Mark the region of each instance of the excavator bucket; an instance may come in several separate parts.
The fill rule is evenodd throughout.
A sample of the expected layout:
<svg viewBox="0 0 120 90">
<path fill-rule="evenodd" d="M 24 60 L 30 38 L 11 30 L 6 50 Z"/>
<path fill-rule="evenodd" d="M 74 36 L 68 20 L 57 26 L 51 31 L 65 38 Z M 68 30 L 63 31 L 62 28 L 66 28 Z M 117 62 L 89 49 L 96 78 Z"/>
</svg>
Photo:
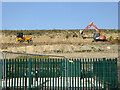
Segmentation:
<svg viewBox="0 0 120 90">
<path fill-rule="evenodd" d="M 84 30 L 80 30 L 80 35 L 82 35 Z"/>
</svg>

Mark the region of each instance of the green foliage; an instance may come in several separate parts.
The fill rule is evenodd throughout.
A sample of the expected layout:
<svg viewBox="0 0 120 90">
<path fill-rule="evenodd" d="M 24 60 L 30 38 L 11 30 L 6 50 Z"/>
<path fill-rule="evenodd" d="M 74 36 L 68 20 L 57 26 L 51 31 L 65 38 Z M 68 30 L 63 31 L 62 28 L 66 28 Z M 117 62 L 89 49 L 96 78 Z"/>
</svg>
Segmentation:
<svg viewBox="0 0 120 90">
<path fill-rule="evenodd" d="M 91 52 L 93 50 L 81 50 L 79 51 L 73 51 L 77 53 L 80 52 Z"/>
<path fill-rule="evenodd" d="M 2 33 L 8 35 L 16 35 L 17 33 L 21 33 L 29 35 L 43 35 L 47 33 L 50 34 L 52 33 L 56 35 L 55 33 L 63 33 L 68 34 L 68 32 L 71 34 L 73 34 L 73 37 L 77 37 L 77 35 L 76 34 L 77 32 L 78 34 L 80 29 L 76 29 L 62 30 L 58 29 L 54 29 L 52 30 L 2 30 Z M 120 31 L 120 30 L 114 29 L 100 29 L 99 28 L 100 32 L 111 33 L 119 33 Z M 88 29 L 90 30 L 85 31 L 85 33 L 92 33 L 97 32 L 93 29 Z M 66 35 L 66 38 L 70 37 L 68 36 L 70 35 Z M 75 33 L 75 32 L 76 32 L 76 33 Z"/>
<path fill-rule="evenodd" d="M 58 50 L 54 50 L 54 52 L 61 53 L 63 51 Z"/>
<path fill-rule="evenodd" d="M 98 52 L 104 51 L 105 50 L 99 49 L 98 48 Z"/>
<path fill-rule="evenodd" d="M 69 32 L 66 36 L 67 40 L 71 35 Z"/>
</svg>

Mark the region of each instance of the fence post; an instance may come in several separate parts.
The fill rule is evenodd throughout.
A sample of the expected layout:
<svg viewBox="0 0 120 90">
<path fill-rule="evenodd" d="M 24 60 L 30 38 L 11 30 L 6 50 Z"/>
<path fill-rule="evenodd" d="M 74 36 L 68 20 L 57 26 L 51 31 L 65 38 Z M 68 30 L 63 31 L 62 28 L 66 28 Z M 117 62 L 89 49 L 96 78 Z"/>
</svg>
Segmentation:
<svg viewBox="0 0 120 90">
<path fill-rule="evenodd" d="M 107 74 L 106 69 L 106 60 L 107 59 L 103 58 L 103 72 L 104 84 L 104 89 L 106 89 L 106 72 Z"/>
<path fill-rule="evenodd" d="M 31 64 L 32 62 L 32 58 L 29 58 L 29 90 L 31 90 L 31 74 L 32 68 Z"/>
<path fill-rule="evenodd" d="M 116 72 L 116 90 L 118 90 L 118 74 L 117 63 L 117 58 L 115 58 L 116 65 L 114 66 L 116 66 L 115 70 L 116 68 L 115 72 L 116 70 L 115 74 Z"/>
<path fill-rule="evenodd" d="M 67 68 L 68 64 L 67 61 L 68 63 L 67 58 L 65 58 L 65 71 L 66 83 L 65 82 L 67 90 L 68 88 L 68 66 Z"/>
<path fill-rule="evenodd" d="M 0 59 L 0 90 L 2 89 L 2 61 Z"/>
<path fill-rule="evenodd" d="M 3 90 L 5 89 L 4 84 L 4 68 L 5 70 L 4 65 L 4 54 L 2 52 L 3 60 L 2 64 L 3 63 L 2 65 L 4 66 L 2 66 L 3 68 L 3 83 L 2 81 L 3 86 L 3 88 L 2 86 Z"/>
</svg>

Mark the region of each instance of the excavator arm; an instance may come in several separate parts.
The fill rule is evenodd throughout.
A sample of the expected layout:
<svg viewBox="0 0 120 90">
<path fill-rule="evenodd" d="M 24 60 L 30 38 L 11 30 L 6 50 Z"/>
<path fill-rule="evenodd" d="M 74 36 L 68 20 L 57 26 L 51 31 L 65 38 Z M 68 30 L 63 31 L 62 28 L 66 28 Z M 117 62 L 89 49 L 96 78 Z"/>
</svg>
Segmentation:
<svg viewBox="0 0 120 90">
<path fill-rule="evenodd" d="M 95 29 L 97 32 L 98 33 L 100 33 L 98 29 L 95 25 L 92 25 Z"/>
<path fill-rule="evenodd" d="M 85 29 L 85 31 L 89 29 L 93 24 L 93 22 L 91 22 Z"/>
<path fill-rule="evenodd" d="M 86 32 L 92 25 L 94 27 L 98 34 L 99 33 L 100 33 L 98 29 L 93 23 L 92 21 L 85 29 Z M 83 31 L 85 30 L 80 31 L 81 34 L 83 34 Z"/>
</svg>

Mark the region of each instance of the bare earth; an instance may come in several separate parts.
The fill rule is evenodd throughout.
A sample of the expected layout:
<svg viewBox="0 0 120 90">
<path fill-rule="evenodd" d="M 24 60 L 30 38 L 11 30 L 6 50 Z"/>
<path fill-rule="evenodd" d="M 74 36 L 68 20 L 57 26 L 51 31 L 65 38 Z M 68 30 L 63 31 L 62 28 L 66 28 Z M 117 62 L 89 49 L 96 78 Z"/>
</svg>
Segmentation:
<svg viewBox="0 0 120 90">
<path fill-rule="evenodd" d="M 16 36 L 17 35 L 12 32 L 11 34 L 10 31 L 3 32 L 2 31 L 0 36 L 1 38 L 1 51 L 18 52 L 25 53 L 30 53 L 45 54 L 60 55 L 68 57 L 88 57 L 111 57 L 120 56 L 118 55 L 119 47 L 118 49 L 119 43 L 119 36 L 118 32 L 111 31 L 103 31 L 102 30 L 101 35 L 105 35 L 107 39 L 107 41 L 103 42 L 92 42 L 93 40 L 93 33 L 95 32 L 86 32 L 83 36 L 88 38 L 84 39 L 83 39 L 81 35 L 79 34 L 79 30 L 68 30 L 56 31 L 52 30 L 51 32 L 45 31 L 41 34 L 37 33 L 31 34 L 33 33 L 32 31 L 30 36 L 34 37 L 33 38 L 33 42 L 28 44 L 27 42 L 21 43 L 16 42 L 15 40 Z M 26 34 L 28 34 L 24 31 L 21 31 Z M 108 48 L 109 46 L 110 48 L 110 49 Z"/>
</svg>

